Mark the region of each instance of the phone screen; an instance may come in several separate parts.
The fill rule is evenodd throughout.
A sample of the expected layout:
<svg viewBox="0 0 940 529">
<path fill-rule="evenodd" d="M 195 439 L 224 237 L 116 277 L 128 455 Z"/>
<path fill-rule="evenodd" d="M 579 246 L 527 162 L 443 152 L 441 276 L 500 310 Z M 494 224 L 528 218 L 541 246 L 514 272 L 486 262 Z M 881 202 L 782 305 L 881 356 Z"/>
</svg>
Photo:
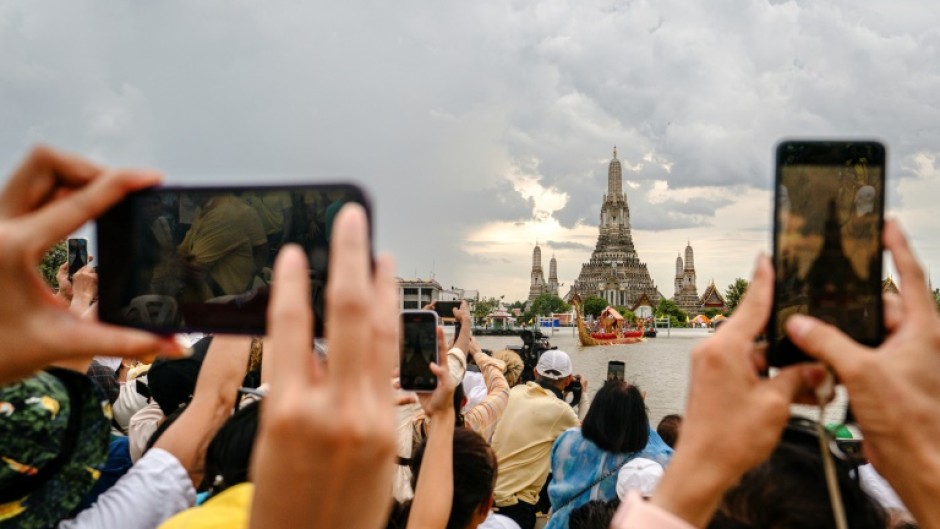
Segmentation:
<svg viewBox="0 0 940 529">
<path fill-rule="evenodd" d="M 87 265 L 88 261 L 87 243 L 87 239 L 71 238 L 67 240 L 68 260 L 68 276 L 70 280 L 81 268 Z"/>
<path fill-rule="evenodd" d="M 433 391 L 437 386 L 437 378 L 431 371 L 429 366 L 430 362 L 438 362 L 437 328 L 438 324 L 437 314 L 433 311 L 415 310 L 406 310 L 401 313 L 400 354 L 400 380 L 402 389 L 417 391 Z"/>
<path fill-rule="evenodd" d="M 334 217 L 345 203 L 356 202 L 370 210 L 363 191 L 349 184 L 319 184 L 313 185 L 194 188 L 167 187 L 153 188 L 131 194 L 97 220 L 100 318 L 105 322 L 148 329 L 160 333 L 191 332 L 219 332 L 243 334 L 261 334 L 265 331 L 272 267 L 279 249 L 290 242 L 305 249 L 309 262 L 316 337 L 321 337 L 324 327 L 324 293 L 329 274 L 329 245 Z"/>
<path fill-rule="evenodd" d="M 784 328 L 786 319 L 794 313 L 809 314 L 836 326 L 860 343 L 876 346 L 883 338 L 882 300 L 881 296 L 885 155 L 884 147 L 876 142 L 808 142 L 788 141 L 780 144 L 777 151 L 773 257 L 775 272 L 774 308 L 768 330 L 770 346 L 767 363 L 772 366 L 782 366 L 810 359 L 787 338 Z"/>
<path fill-rule="evenodd" d="M 461 303 L 460 301 L 436 301 L 434 307 L 434 311 L 442 318 L 449 318 L 454 319 L 455 317 L 453 311 L 453 309 L 460 307 Z"/>
<path fill-rule="evenodd" d="M 625 380 L 625 362 L 613 360 L 608 362 L 607 378 L 605 379 L 608 381 L 614 380 L 623 381 Z"/>
</svg>

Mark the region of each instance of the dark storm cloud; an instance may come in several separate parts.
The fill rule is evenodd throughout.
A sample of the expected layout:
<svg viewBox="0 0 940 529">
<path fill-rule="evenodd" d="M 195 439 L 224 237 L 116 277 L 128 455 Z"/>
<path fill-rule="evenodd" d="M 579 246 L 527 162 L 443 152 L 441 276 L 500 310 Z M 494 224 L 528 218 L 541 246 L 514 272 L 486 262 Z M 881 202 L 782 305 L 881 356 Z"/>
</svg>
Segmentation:
<svg viewBox="0 0 940 529">
<path fill-rule="evenodd" d="M 617 145 L 625 179 L 640 187 L 625 187 L 636 229 L 668 230 L 731 222 L 714 214 L 751 189 L 771 189 L 773 145 L 782 137 L 867 136 L 888 142 L 891 207 L 929 212 L 938 177 L 932 161 L 940 152 L 940 77 L 933 74 L 940 59 L 940 16 L 928 1 L 786 2 L 574 1 L 444 3 L 363 1 L 328 4 L 274 0 L 262 3 L 209 1 L 39 3 L 22 0 L 0 4 L 0 121 L 0 156 L 8 171 L 29 144 L 44 140 L 112 163 L 158 166 L 174 181 L 259 181 L 351 178 L 365 184 L 373 197 L 378 250 L 394 250 L 404 275 L 434 267 L 451 282 L 473 281 L 475 270 L 460 271 L 469 227 L 489 221 L 524 222 L 534 217 L 538 199 L 525 199 L 508 178 L 522 170 L 555 196 L 566 195 L 565 206 L 549 213 L 565 227 L 597 224 L 612 146 Z M 915 238 L 931 239 L 932 215 L 917 216 Z M 693 199 L 682 193 L 701 188 L 728 191 Z M 651 198 L 656 181 L 668 183 L 667 197 Z"/>
</svg>

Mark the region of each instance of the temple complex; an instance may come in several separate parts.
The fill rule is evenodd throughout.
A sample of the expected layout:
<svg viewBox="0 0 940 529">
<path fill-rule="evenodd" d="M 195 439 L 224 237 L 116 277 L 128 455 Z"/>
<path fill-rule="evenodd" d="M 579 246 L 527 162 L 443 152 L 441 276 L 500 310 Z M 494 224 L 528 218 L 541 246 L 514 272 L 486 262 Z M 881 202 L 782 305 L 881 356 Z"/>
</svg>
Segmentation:
<svg viewBox="0 0 940 529">
<path fill-rule="evenodd" d="M 684 263 L 681 256 L 677 256 L 676 263 L 675 287 L 673 300 L 679 308 L 690 314 L 695 314 L 699 312 L 700 304 L 700 300 L 697 292 L 696 279 L 693 250 L 689 241 L 685 249 L 685 259 Z"/>
<path fill-rule="evenodd" d="M 532 267 L 530 275 L 530 289 L 528 301 L 532 301 L 542 294 L 548 293 L 557 296 L 559 286 L 557 274 L 557 262 L 553 254 L 550 263 L 549 278 L 547 283 L 545 280 L 542 265 L 540 246 L 536 243 L 533 253 Z"/>
<path fill-rule="evenodd" d="M 644 301 L 656 305 L 662 297 L 651 278 L 646 264 L 639 260 L 632 238 L 629 208 L 626 195 L 623 191 L 621 162 L 617 158 L 616 146 L 608 170 L 608 188 L 601 207 L 599 233 L 597 243 L 589 261 L 583 264 L 579 275 L 567 297 L 577 294 L 583 299 L 592 296 L 599 296 L 614 306 L 624 306 L 633 309 L 645 295 Z"/>
</svg>

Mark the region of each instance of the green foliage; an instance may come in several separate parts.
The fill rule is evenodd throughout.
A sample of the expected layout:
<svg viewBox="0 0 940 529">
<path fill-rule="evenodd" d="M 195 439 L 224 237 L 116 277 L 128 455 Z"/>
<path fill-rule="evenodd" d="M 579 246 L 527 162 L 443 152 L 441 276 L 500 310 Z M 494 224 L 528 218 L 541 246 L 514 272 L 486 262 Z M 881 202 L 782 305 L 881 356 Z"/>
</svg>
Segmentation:
<svg viewBox="0 0 940 529">
<path fill-rule="evenodd" d="M 488 316 L 499 307 L 500 300 L 494 297 L 484 298 L 476 302 L 473 312 L 474 321 L 476 325 L 482 325 Z"/>
<path fill-rule="evenodd" d="M 657 318 L 662 318 L 666 317 L 670 318 L 672 328 L 673 327 L 686 327 L 688 324 L 688 314 L 680 308 L 670 299 L 662 298 L 654 311 L 654 316 Z"/>
<path fill-rule="evenodd" d="M 57 272 L 59 267 L 67 261 L 67 244 L 64 240 L 57 243 L 45 253 L 40 264 L 40 271 L 45 281 L 54 289 L 58 289 L 58 283 L 56 277 Z"/>
<path fill-rule="evenodd" d="M 626 322 L 632 322 L 636 320 L 636 314 L 628 308 L 624 306 L 618 306 L 614 307 L 624 318 Z"/>
<path fill-rule="evenodd" d="M 547 293 L 539 296 L 531 303 L 529 311 L 534 316 L 547 316 L 553 313 L 567 312 L 569 306 L 558 296 Z"/>
<path fill-rule="evenodd" d="M 716 308 L 706 308 L 703 312 L 704 315 L 709 318 L 709 320 L 713 319 L 714 317 L 722 313 L 723 312 Z"/>
<path fill-rule="evenodd" d="M 511 303 L 508 307 L 510 311 L 513 309 L 517 309 L 524 310 L 525 308 L 526 302 L 524 301 L 516 301 Z"/>
<path fill-rule="evenodd" d="M 724 297 L 729 313 L 735 309 L 743 297 L 749 285 L 748 281 L 742 278 L 738 278 L 726 288 Z"/>
<path fill-rule="evenodd" d="M 936 306 L 938 311 L 940 311 L 940 288 L 935 288 L 933 292 L 933 294 Z"/>
<path fill-rule="evenodd" d="M 583 315 L 586 316 L 590 315 L 597 319 L 600 314 L 608 305 L 607 301 L 600 297 L 596 296 L 590 296 L 583 301 L 582 305 Z"/>
</svg>

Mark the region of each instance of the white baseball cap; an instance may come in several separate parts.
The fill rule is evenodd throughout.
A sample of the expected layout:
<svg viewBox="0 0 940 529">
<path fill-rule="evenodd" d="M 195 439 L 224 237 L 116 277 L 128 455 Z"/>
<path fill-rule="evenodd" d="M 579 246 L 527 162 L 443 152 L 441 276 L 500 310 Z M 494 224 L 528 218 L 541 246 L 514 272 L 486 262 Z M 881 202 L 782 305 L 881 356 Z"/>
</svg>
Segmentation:
<svg viewBox="0 0 940 529">
<path fill-rule="evenodd" d="M 563 351 L 555 349 L 551 349 L 543 352 L 538 361 L 536 368 L 538 374 L 546 378 L 557 380 L 564 378 L 572 374 L 572 367 L 571 360 L 568 354 Z"/>
<path fill-rule="evenodd" d="M 663 467 L 658 463 L 652 460 L 644 458 L 634 458 L 623 466 L 618 473 L 616 488 L 617 494 L 621 500 L 625 500 L 628 493 L 632 490 L 637 490 L 644 497 L 650 497 L 658 484 L 664 473 Z"/>
</svg>

